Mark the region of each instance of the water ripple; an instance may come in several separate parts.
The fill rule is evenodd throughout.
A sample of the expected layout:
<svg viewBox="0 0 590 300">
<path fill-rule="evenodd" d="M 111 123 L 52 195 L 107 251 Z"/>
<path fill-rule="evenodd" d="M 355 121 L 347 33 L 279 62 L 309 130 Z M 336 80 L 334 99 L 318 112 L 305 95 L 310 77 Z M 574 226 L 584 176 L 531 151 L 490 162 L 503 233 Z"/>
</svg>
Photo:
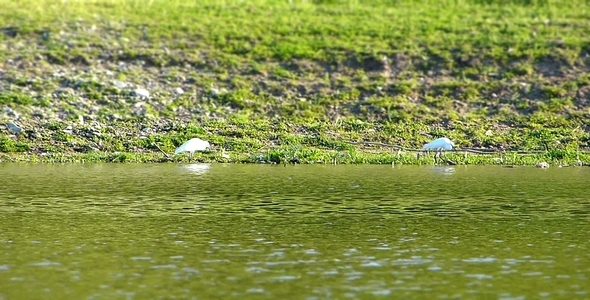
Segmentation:
<svg viewBox="0 0 590 300">
<path fill-rule="evenodd" d="M 251 297 L 286 299 L 294 294 L 303 299 L 413 298 L 587 298 L 589 212 L 590 176 L 585 169 L 551 169 L 540 172 L 533 168 L 512 169 L 468 167 L 443 167 L 327 166 L 293 167 L 165 164 L 157 165 L 1 166 L 0 249 L 3 254 L 0 269 L 0 291 L 32 291 L 54 298 L 110 298 L 144 296 L 155 298 L 189 298 L 194 294 L 206 299 Z"/>
</svg>

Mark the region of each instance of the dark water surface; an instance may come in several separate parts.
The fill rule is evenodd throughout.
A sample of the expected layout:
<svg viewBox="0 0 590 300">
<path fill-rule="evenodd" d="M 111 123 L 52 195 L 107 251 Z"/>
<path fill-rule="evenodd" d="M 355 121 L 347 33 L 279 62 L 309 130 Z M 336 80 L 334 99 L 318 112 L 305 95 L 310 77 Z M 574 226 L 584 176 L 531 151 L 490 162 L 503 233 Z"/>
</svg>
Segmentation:
<svg viewBox="0 0 590 300">
<path fill-rule="evenodd" d="M 448 299 L 590 299 L 590 168 L 534 168 L 401 166 L 293 166 L 197 164 L 193 165 L 36 165 L 0 164 L 0 299 Z"/>
</svg>

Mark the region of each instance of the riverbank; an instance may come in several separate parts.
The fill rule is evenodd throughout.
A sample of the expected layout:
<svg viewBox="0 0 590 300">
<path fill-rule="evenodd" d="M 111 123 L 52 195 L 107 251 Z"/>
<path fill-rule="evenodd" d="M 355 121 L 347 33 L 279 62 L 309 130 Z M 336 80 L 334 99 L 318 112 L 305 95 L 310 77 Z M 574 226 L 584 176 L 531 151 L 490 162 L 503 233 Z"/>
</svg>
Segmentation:
<svg viewBox="0 0 590 300">
<path fill-rule="evenodd" d="M 417 149 L 434 138 L 447 136 L 459 147 L 492 151 L 498 154 L 473 155 L 462 152 L 448 153 L 446 157 L 459 164 L 534 164 L 545 161 L 555 165 L 589 164 L 590 120 L 590 39 L 585 32 L 589 25 L 584 13 L 585 1 L 527 6 L 516 1 L 503 5 L 483 5 L 473 1 L 404 2 L 392 6 L 386 1 L 372 1 L 368 6 L 349 1 L 333 4 L 288 4 L 281 1 L 202 1 L 190 2 L 158 1 L 70 1 L 65 4 L 37 0 L 15 2 L 0 0 L 0 125 L 9 122 L 21 128 L 19 132 L 0 126 L 0 161 L 47 162 L 153 162 L 186 161 L 187 155 L 171 155 L 176 147 L 193 136 L 208 140 L 217 150 L 224 149 L 231 159 L 223 158 L 220 150 L 196 155 L 194 161 L 256 163 L 333 163 L 432 164 L 432 156 L 416 156 L 415 152 L 352 143 L 375 142 Z M 513 154 L 517 151 L 544 151 L 536 154 Z"/>
</svg>

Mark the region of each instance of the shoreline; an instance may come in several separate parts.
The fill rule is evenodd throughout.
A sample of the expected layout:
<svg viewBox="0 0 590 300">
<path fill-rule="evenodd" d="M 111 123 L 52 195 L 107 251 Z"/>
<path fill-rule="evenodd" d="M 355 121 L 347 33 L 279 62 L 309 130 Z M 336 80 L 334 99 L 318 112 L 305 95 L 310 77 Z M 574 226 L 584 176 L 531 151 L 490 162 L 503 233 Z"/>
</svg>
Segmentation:
<svg viewBox="0 0 590 300">
<path fill-rule="evenodd" d="M 360 148 L 356 147 L 341 151 L 305 147 L 294 145 L 287 147 L 277 147 L 251 153 L 222 150 L 218 148 L 194 153 L 192 161 L 186 153 L 176 154 L 172 151 L 165 151 L 156 143 L 141 152 L 98 151 L 54 153 L 49 152 L 31 153 L 27 152 L 5 153 L 0 153 L 0 163 L 70 163 L 74 164 L 83 163 L 224 163 L 247 164 L 281 164 L 288 165 L 303 164 L 315 164 L 336 165 L 340 164 L 399 165 L 433 165 L 444 166 L 491 165 L 508 167 L 523 166 L 534 166 L 546 168 L 542 165 L 564 167 L 575 167 L 590 166 L 590 152 L 583 152 L 571 153 L 561 158 L 555 158 L 551 151 L 534 151 L 527 153 L 522 151 L 486 152 L 479 150 L 457 148 L 456 150 L 444 151 L 441 159 L 435 161 L 433 151 L 413 149 L 402 150 L 398 148 L 385 146 L 371 147 L 371 145 L 383 143 L 366 143 L 362 142 L 350 144 L 369 144 L 369 147 Z M 313 156 L 307 154 L 311 152 Z"/>
</svg>

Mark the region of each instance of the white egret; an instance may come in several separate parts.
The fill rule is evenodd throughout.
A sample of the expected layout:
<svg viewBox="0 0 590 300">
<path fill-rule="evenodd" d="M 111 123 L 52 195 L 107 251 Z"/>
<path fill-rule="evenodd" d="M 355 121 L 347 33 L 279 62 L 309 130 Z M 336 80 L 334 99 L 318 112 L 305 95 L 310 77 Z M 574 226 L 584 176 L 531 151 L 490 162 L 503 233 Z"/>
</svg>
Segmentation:
<svg viewBox="0 0 590 300">
<path fill-rule="evenodd" d="M 424 145 L 423 148 L 425 150 L 436 150 L 434 158 L 435 158 L 435 162 L 437 159 L 437 154 L 440 158 L 442 155 L 442 151 L 445 150 L 453 150 L 454 146 L 455 146 L 453 142 L 444 136 L 443 138 L 439 138 Z"/>
<path fill-rule="evenodd" d="M 549 164 L 546 162 L 539 162 L 541 163 L 537 163 L 536 166 L 538 168 L 542 168 L 544 169 L 549 168 Z"/>
<path fill-rule="evenodd" d="M 194 152 L 197 151 L 203 151 L 207 149 L 207 148 L 211 148 L 209 142 L 198 138 L 192 138 L 184 143 L 179 147 L 175 150 L 175 154 L 178 154 L 182 152 L 189 152 L 189 161 L 192 157 Z"/>
</svg>

